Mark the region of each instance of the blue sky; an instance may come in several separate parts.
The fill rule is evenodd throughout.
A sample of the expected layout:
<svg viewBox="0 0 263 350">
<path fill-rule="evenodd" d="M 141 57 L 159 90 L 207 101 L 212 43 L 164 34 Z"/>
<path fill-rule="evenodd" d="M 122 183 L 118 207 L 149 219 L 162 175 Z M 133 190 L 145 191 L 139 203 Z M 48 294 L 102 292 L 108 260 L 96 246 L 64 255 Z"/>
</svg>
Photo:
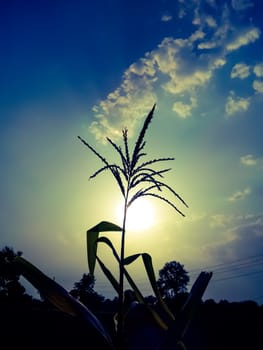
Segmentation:
<svg viewBox="0 0 263 350">
<path fill-rule="evenodd" d="M 215 271 L 205 298 L 236 300 L 253 299 L 262 303 L 263 215 L 262 211 L 263 193 L 262 175 L 263 169 L 262 112 L 263 96 L 262 3 L 258 0 L 244 0 L 220 1 L 213 0 L 143 1 L 26 1 L 1 2 L 0 35 L 1 54 L 0 59 L 0 107 L 1 135 L 0 139 L 1 181 L 0 193 L 1 243 L 23 251 L 24 256 L 70 289 L 87 269 L 85 241 L 85 231 L 103 219 L 116 222 L 116 208 L 122 199 L 109 176 L 101 176 L 92 181 L 87 179 L 101 164 L 77 139 L 78 135 L 89 141 L 105 156 L 111 157 L 111 150 L 105 142 L 107 135 L 119 143 L 122 128 L 127 127 L 131 143 L 149 110 L 157 103 L 154 118 L 147 133 L 147 152 L 151 158 L 165 156 L 176 157 L 170 172 L 165 180 L 188 202 L 189 209 L 181 208 L 187 217 L 182 218 L 163 203 L 153 202 L 155 224 L 141 232 L 129 232 L 127 239 L 127 253 L 147 251 L 152 255 L 157 273 L 166 261 L 177 260 L 189 271 L 192 282 L 197 273 L 203 269 Z M 96 288 L 104 295 L 114 295 L 98 269 Z M 133 270 L 145 293 L 151 293 L 139 262 Z M 108 252 L 101 251 L 107 263 L 114 268 Z"/>
</svg>

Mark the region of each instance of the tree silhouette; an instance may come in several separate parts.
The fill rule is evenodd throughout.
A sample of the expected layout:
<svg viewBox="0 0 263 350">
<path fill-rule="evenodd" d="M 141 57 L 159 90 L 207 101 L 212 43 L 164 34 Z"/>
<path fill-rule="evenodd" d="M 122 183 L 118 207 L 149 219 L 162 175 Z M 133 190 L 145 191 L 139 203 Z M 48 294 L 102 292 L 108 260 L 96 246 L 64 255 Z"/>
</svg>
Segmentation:
<svg viewBox="0 0 263 350">
<path fill-rule="evenodd" d="M 70 294 L 87 306 L 91 309 L 94 310 L 94 309 L 98 309 L 103 301 L 104 301 L 104 297 L 96 292 L 94 289 L 95 283 L 95 277 L 89 273 L 87 274 L 84 273 L 81 278 L 79 282 L 74 283 L 74 287 L 70 292 Z"/>
<path fill-rule="evenodd" d="M 18 255 L 21 256 L 22 252 L 18 251 L 16 254 L 13 249 L 7 246 L 5 246 L 0 252 L 0 295 L 14 299 L 16 299 L 24 295 L 25 289 L 19 281 L 20 275 L 17 271 L 12 264 L 13 259 Z"/>
<path fill-rule="evenodd" d="M 185 270 L 183 265 L 176 261 L 172 261 L 165 264 L 163 268 L 159 272 L 159 278 L 157 281 L 158 286 L 163 297 L 170 299 L 173 299 L 177 294 L 181 293 L 185 293 L 187 290 L 187 286 L 189 279 L 188 272 Z"/>
</svg>

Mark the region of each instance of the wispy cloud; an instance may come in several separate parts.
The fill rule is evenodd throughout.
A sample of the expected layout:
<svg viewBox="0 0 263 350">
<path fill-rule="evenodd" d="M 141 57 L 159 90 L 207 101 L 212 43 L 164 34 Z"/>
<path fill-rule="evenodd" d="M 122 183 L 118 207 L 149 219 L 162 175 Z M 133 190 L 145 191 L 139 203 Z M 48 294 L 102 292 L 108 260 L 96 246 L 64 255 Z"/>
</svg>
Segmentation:
<svg viewBox="0 0 263 350">
<path fill-rule="evenodd" d="M 259 79 L 255 79 L 253 82 L 252 86 L 256 93 L 263 93 L 263 80 Z M 257 78 L 263 78 L 263 63 L 259 63 L 254 66 L 253 72 Z"/>
<path fill-rule="evenodd" d="M 190 103 L 188 104 L 184 103 L 180 101 L 174 103 L 172 109 L 173 111 L 177 113 L 177 115 L 181 118 L 186 118 L 192 115 L 192 109 L 196 107 L 197 105 L 197 99 L 193 97 L 190 98 Z"/>
<path fill-rule="evenodd" d="M 233 215 L 221 214 L 215 214 L 210 217 L 210 221 L 209 226 L 213 228 L 219 227 L 220 228 L 228 227 L 233 221 L 234 220 Z"/>
<path fill-rule="evenodd" d="M 260 30 L 254 27 L 240 31 L 238 35 L 233 38 L 234 24 L 230 23 L 230 7 L 222 6 L 211 0 L 208 4 L 213 11 L 221 11 L 221 16 L 208 14 L 201 10 L 201 2 L 197 1 L 184 2 L 180 1 L 181 8 L 190 10 L 196 22 L 192 33 L 187 37 L 181 38 L 165 37 L 157 47 L 151 51 L 146 53 L 144 57 L 135 62 L 124 72 L 121 84 L 103 100 L 98 103 L 93 109 L 95 119 L 89 127 L 96 138 L 103 141 L 106 135 L 115 139 L 121 136 L 120 129 L 127 127 L 131 136 L 138 122 L 150 109 L 164 93 L 171 100 L 171 109 L 179 118 L 188 118 L 199 104 L 198 95 L 201 88 L 205 88 L 212 80 L 216 72 L 226 64 L 228 55 L 241 47 L 255 42 L 260 36 Z M 227 99 L 225 109 L 227 116 L 231 116 L 239 112 L 248 110 L 250 103 L 250 99 L 236 96 L 232 91 Z M 233 67 L 230 77 L 243 79 L 249 75 L 250 68 L 242 62 Z M 260 81 L 256 80 L 253 87 L 257 92 L 261 92 L 262 86 Z M 259 65 L 254 67 L 254 73 L 260 76 L 263 68 Z M 246 7 L 244 2 L 239 7 L 237 1 L 232 8 L 239 9 Z M 162 21 L 168 21 L 172 19 L 170 14 L 162 17 Z"/>
<path fill-rule="evenodd" d="M 205 20 L 208 26 L 212 28 L 218 27 L 217 26 L 217 24 L 215 19 L 211 16 L 206 16 Z"/>
<path fill-rule="evenodd" d="M 207 50 L 215 48 L 219 45 L 218 44 L 216 41 L 206 41 L 208 42 L 203 42 L 199 44 L 198 43 L 198 48 L 202 50 L 203 49 L 209 49 Z"/>
<path fill-rule="evenodd" d="M 243 79 L 247 78 L 250 74 L 250 67 L 247 65 L 243 63 L 238 63 L 233 66 L 231 73 L 231 78 L 238 78 Z"/>
<path fill-rule="evenodd" d="M 251 194 L 251 189 L 248 187 L 243 190 L 238 191 L 232 194 L 228 199 L 228 201 L 233 202 L 237 201 L 242 200 L 247 197 L 247 196 Z"/>
<path fill-rule="evenodd" d="M 231 51 L 238 50 L 240 47 L 245 46 L 256 41 L 260 36 L 260 30 L 257 28 L 255 28 L 253 27 L 241 33 L 237 36 L 225 46 L 227 51 Z"/>
<path fill-rule="evenodd" d="M 253 166 L 257 164 L 257 160 L 252 154 L 248 154 L 240 157 L 240 162 L 244 165 L 249 166 Z"/>
<path fill-rule="evenodd" d="M 249 167 L 257 166 L 262 168 L 263 166 L 263 157 L 255 157 L 255 156 L 251 154 L 246 154 L 248 155 L 241 156 L 240 159 L 241 164 L 242 164 Z"/>
<path fill-rule="evenodd" d="M 260 63 L 256 65 L 255 66 L 254 68 L 253 71 L 257 77 L 263 77 L 263 63 Z"/>
<path fill-rule="evenodd" d="M 96 119 L 90 126 L 91 131 L 95 134 L 96 138 L 103 141 L 106 135 L 114 139 L 120 136 L 120 131 L 123 127 L 127 127 L 131 133 L 139 119 L 143 118 L 158 98 L 157 92 L 161 88 L 172 96 L 179 95 L 186 92 L 190 97 L 191 102 L 190 107 L 179 105 L 172 107 L 181 111 L 180 117 L 181 115 L 189 113 L 196 105 L 194 96 L 196 89 L 207 84 L 211 80 L 214 70 L 218 69 L 225 64 L 225 60 L 220 57 L 207 57 L 205 67 L 203 62 L 192 55 L 194 44 L 203 38 L 204 33 L 200 31 L 196 31 L 186 39 L 180 39 L 166 38 L 160 43 L 156 49 L 146 54 L 145 57 L 130 66 L 124 73 L 122 84 L 114 91 L 108 95 L 106 99 L 99 102 L 93 109 Z M 182 112 L 183 106 L 186 111 Z M 166 82 L 160 83 L 165 80 Z"/>
<path fill-rule="evenodd" d="M 257 255 L 262 255 L 263 247 L 263 213 L 256 215 L 247 215 L 243 217 L 241 216 L 233 219 L 227 226 L 225 231 L 223 235 L 223 240 L 206 248 L 215 258 L 221 261 L 232 261 L 236 259 L 249 257 Z"/>
<path fill-rule="evenodd" d="M 263 81 L 261 80 L 254 80 L 253 82 L 253 86 L 254 90 L 258 93 L 263 93 Z"/>
<path fill-rule="evenodd" d="M 150 110 L 158 98 L 153 90 L 153 86 L 157 78 L 156 75 L 156 70 L 151 59 L 144 58 L 132 65 L 124 72 L 122 84 L 114 91 L 108 95 L 106 99 L 101 101 L 98 105 L 93 107 L 93 111 L 95 114 L 96 120 L 91 124 L 90 128 L 91 132 L 95 134 L 96 138 L 105 143 L 105 136 L 115 139 L 121 137 L 121 130 L 124 128 L 128 128 L 131 136 L 137 122 Z"/>
<path fill-rule="evenodd" d="M 250 98 L 245 98 L 236 96 L 232 90 L 227 98 L 226 104 L 225 107 L 225 111 L 227 116 L 233 116 L 233 115 L 243 111 L 243 112 L 247 110 L 249 108 L 250 102 Z"/>
<path fill-rule="evenodd" d="M 161 18 L 161 21 L 164 22 L 168 22 L 172 20 L 173 18 L 171 15 L 167 14 L 163 14 Z"/>
</svg>

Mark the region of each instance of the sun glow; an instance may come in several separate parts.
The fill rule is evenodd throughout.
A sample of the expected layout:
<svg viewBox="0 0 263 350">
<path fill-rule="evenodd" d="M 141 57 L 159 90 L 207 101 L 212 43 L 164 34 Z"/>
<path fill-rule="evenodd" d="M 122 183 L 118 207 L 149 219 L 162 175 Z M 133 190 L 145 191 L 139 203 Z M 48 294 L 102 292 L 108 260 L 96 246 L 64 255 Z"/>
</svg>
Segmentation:
<svg viewBox="0 0 263 350">
<path fill-rule="evenodd" d="M 126 229 L 128 230 L 137 231 L 146 229 L 152 226 L 153 226 L 155 220 L 153 207 L 150 202 L 150 201 L 144 198 L 138 198 L 138 199 L 134 201 L 128 209 L 126 223 Z M 117 218 L 119 223 L 122 224 L 123 216 L 123 206 L 122 204 L 118 206 L 117 207 Z"/>
</svg>

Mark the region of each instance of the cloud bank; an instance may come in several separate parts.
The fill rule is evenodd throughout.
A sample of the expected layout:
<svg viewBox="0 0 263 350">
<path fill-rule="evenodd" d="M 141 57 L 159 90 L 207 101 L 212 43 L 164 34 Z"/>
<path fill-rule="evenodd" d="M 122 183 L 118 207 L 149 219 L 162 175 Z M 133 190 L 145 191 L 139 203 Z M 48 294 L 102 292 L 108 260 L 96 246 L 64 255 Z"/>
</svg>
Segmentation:
<svg viewBox="0 0 263 350">
<path fill-rule="evenodd" d="M 207 14 L 200 1 L 179 2 L 178 18 L 183 17 L 183 13 L 192 13 L 192 31 L 189 35 L 182 37 L 165 37 L 155 49 L 146 53 L 144 57 L 130 65 L 123 75 L 121 84 L 103 100 L 93 107 L 94 117 L 90 129 L 97 139 L 103 142 L 106 136 L 116 139 L 120 137 L 122 128 L 128 128 L 131 136 L 139 120 L 145 116 L 156 102 L 164 96 L 171 101 L 171 110 L 175 116 L 185 119 L 191 117 L 200 104 L 198 94 L 212 82 L 215 75 L 227 64 L 228 56 L 244 47 L 252 44 L 258 40 L 261 34 L 258 28 L 249 23 L 240 29 L 233 19 L 237 13 L 243 12 L 252 6 L 249 2 L 234 1 L 218 5 L 213 1 L 207 1 L 211 11 Z M 227 116 L 232 116 L 237 113 L 247 111 L 250 105 L 250 97 L 238 97 L 232 90 L 226 100 L 225 111 Z M 246 79 L 250 74 L 251 69 L 246 63 L 239 62 L 234 65 L 230 74 L 231 78 Z M 258 78 L 253 84 L 254 91 L 260 94 L 263 90 L 263 84 Z M 257 64 L 252 71 L 259 78 L 263 76 L 263 64 Z M 173 16 L 169 14 L 162 17 L 161 21 L 173 21 Z"/>
</svg>

